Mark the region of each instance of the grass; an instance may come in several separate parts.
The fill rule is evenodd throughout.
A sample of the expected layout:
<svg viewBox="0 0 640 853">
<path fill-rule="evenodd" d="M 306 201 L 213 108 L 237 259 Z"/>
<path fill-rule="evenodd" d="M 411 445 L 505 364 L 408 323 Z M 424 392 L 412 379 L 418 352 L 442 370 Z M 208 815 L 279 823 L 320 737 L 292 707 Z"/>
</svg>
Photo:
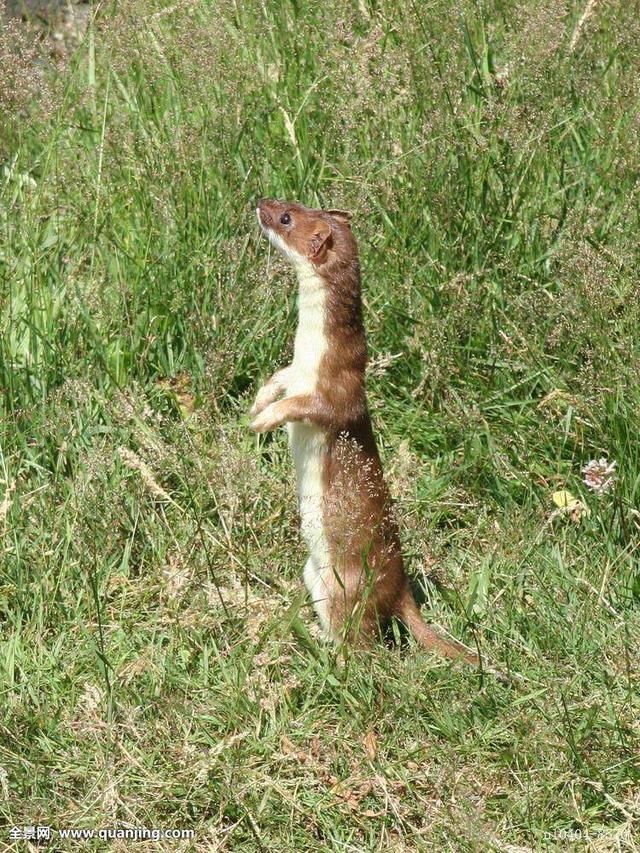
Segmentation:
<svg viewBox="0 0 640 853">
<path fill-rule="evenodd" d="M 187 828 L 196 831 L 193 841 L 140 843 L 139 850 L 637 850 L 640 726 L 638 685 L 640 476 L 639 25 L 630 5 L 549 2 L 311 3 L 143 2 L 101 7 L 80 46 L 57 71 L 35 63 L 26 39 L 5 29 L 0 48 L 13 75 L 0 86 L 0 484 L 1 814 L 7 826 Z M 303 560 L 285 435 L 255 439 L 245 416 L 258 383 L 288 358 L 296 319 L 292 272 L 269 252 L 254 223 L 254 199 L 262 194 L 351 209 L 361 250 L 371 357 L 370 406 L 399 515 L 409 571 L 425 590 L 425 613 L 523 679 L 513 690 L 409 647 L 360 652 L 323 646 L 300 582 Z M 601 456 L 617 462 L 615 488 L 599 496 L 585 488 L 580 469 Z M 567 489 L 581 502 L 574 512 L 558 509 L 552 495 Z M 53 849 L 102 849 L 104 843 L 54 840 Z"/>
</svg>

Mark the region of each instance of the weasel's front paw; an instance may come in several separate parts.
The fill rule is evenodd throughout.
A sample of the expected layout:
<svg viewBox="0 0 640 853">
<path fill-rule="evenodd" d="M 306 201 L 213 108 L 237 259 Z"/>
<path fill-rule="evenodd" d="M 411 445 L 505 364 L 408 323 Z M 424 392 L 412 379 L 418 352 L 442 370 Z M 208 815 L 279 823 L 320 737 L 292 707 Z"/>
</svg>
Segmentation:
<svg viewBox="0 0 640 853">
<path fill-rule="evenodd" d="M 252 430 L 258 433 L 262 433 L 274 430 L 284 422 L 284 419 L 276 404 L 269 405 L 255 417 L 250 426 Z"/>
<path fill-rule="evenodd" d="M 259 414 L 277 398 L 277 391 L 272 385 L 266 384 L 259 391 L 251 408 L 249 413 L 252 418 Z"/>
</svg>

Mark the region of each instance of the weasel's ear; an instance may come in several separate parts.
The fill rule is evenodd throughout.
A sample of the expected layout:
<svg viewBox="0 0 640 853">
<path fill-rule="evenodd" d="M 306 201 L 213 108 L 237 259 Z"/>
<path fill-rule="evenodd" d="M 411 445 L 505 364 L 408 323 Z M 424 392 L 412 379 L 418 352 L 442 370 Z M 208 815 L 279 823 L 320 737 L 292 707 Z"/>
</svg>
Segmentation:
<svg viewBox="0 0 640 853">
<path fill-rule="evenodd" d="M 329 224 L 319 219 L 315 226 L 311 237 L 309 241 L 309 246 L 307 254 L 308 258 L 317 263 L 324 262 L 329 245 L 331 234 L 331 228 Z"/>
<path fill-rule="evenodd" d="M 324 211 L 333 218 L 337 220 L 341 223 L 346 225 L 350 227 L 350 222 L 352 218 L 352 214 L 350 212 L 336 209 L 332 209 L 330 210 Z"/>
</svg>

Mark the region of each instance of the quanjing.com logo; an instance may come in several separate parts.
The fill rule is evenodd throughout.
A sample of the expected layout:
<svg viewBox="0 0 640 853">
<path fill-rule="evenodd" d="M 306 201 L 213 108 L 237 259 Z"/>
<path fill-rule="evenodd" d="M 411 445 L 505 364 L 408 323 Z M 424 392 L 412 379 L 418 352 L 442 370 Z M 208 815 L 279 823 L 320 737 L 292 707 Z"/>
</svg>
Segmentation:
<svg viewBox="0 0 640 853">
<path fill-rule="evenodd" d="M 57 835 L 60 839 L 89 840 L 97 838 L 104 841 L 111 840 L 128 840 L 139 841 L 148 840 L 155 841 L 167 839 L 176 840 L 189 840 L 195 838 L 195 831 L 191 829 L 163 829 L 139 827 L 79 828 L 61 828 L 57 830 L 45 825 L 13 826 L 9 832 L 10 841 L 21 840 L 49 843 Z"/>
</svg>

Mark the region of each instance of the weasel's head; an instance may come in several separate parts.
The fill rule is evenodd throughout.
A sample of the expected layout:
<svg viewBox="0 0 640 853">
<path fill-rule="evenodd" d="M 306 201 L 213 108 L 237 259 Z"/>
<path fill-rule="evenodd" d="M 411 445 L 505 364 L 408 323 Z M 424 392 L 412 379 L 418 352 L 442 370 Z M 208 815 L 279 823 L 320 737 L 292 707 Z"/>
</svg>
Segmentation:
<svg viewBox="0 0 640 853">
<path fill-rule="evenodd" d="M 257 217 L 262 229 L 272 244 L 293 262 L 297 267 L 312 265 L 320 273 L 329 274 L 331 266 L 353 263 L 357 258 L 357 246 L 349 225 L 351 214 L 337 210 L 311 209 L 294 202 L 284 202 L 268 199 L 261 199 L 257 206 Z"/>
</svg>

